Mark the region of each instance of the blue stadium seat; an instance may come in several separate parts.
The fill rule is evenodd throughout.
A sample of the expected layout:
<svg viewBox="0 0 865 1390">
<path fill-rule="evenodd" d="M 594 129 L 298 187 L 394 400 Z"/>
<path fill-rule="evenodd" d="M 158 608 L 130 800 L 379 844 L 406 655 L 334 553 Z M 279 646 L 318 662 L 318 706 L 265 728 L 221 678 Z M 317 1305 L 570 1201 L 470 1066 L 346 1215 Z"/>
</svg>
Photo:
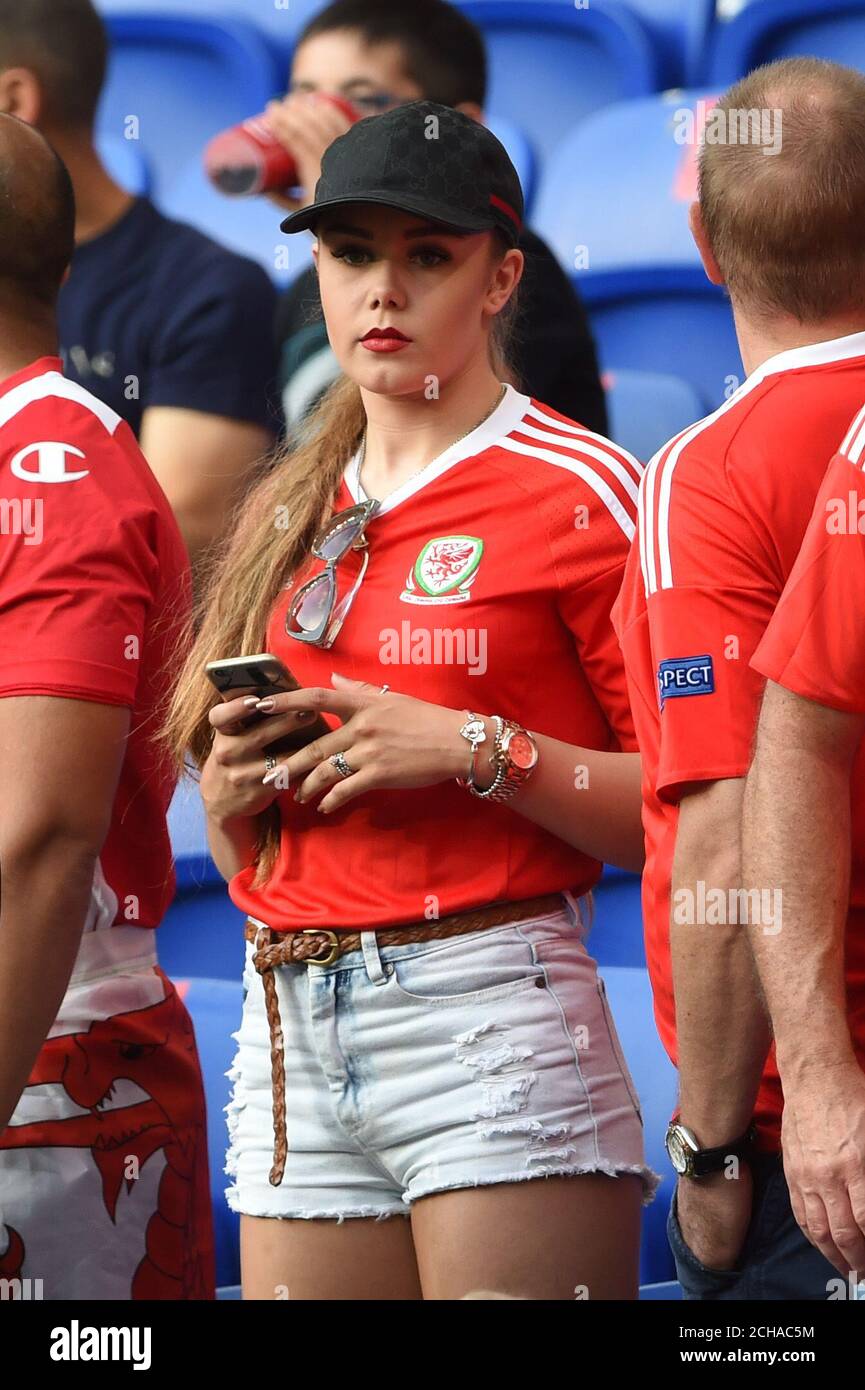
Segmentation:
<svg viewBox="0 0 865 1390">
<path fill-rule="evenodd" d="M 159 206 L 167 215 L 191 224 L 227 247 L 258 262 L 279 286 L 284 287 L 311 263 L 313 239 L 310 233 L 284 235 L 280 230 L 280 222 L 287 214 L 265 197 L 229 197 L 220 192 L 205 175 L 200 153 L 196 153 L 165 187 L 159 200 Z"/>
<path fill-rule="evenodd" d="M 688 228 L 688 208 L 695 196 L 698 144 L 683 142 L 713 94 L 683 90 L 612 106 L 586 119 L 563 140 L 544 171 L 535 206 L 534 225 L 571 273 L 590 312 L 604 367 L 655 371 L 684 377 L 700 392 L 704 413 L 720 404 L 729 388 L 744 377 L 727 296 L 707 280 Z"/>
<path fill-rule="evenodd" d="M 761 64 L 789 56 L 814 56 L 865 69 L 865 3 L 861 0 L 758 0 L 753 0 L 732 19 L 718 22 L 713 32 L 709 65 L 709 80 L 724 87 Z"/>
<path fill-rule="evenodd" d="M 704 80 L 707 46 L 715 13 L 715 0 L 624 0 L 625 4 L 634 12 L 652 38 L 660 55 L 661 69 L 661 88 L 696 85 Z"/>
<path fill-rule="evenodd" d="M 137 195 L 149 195 L 152 185 L 152 177 L 149 163 L 140 146 L 140 142 L 125 139 L 112 135 L 98 134 L 96 142 L 99 155 L 108 172 L 127 192 Z"/>
<path fill-rule="evenodd" d="M 218 131 L 261 110 L 266 103 L 284 84 L 284 76 L 268 44 L 254 27 L 239 20 L 215 20 L 140 13 L 107 17 L 112 50 L 108 79 L 99 112 L 98 129 L 103 133 L 125 138 L 134 118 L 141 144 L 154 167 L 156 194 Z"/>
<path fill-rule="evenodd" d="M 677 1087 L 676 1073 L 658 1038 L 653 1016 L 651 988 L 646 970 L 608 966 L 601 970 L 619 1038 L 641 1103 L 643 1119 L 646 1162 L 664 1178 L 653 1202 L 643 1210 L 643 1220 L 640 1277 L 641 1285 L 676 1279 L 675 1263 L 666 1236 L 665 1224 L 674 1188 L 674 1174 L 665 1150 L 663 1141 L 669 1119 L 676 1105 Z"/>
<path fill-rule="evenodd" d="M 203 978 L 176 981 L 193 1022 L 204 1084 L 207 1113 L 208 1151 L 216 1249 L 216 1282 L 218 1288 L 238 1283 L 240 1275 L 239 1246 L 239 1216 L 228 1207 L 224 1193 L 229 1180 L 223 1172 L 228 1139 L 224 1108 L 228 1103 L 231 1086 L 226 1074 L 234 1058 L 236 1043 L 230 1035 L 239 1028 L 242 1005 L 242 989 L 239 975 L 235 982 Z"/>
<path fill-rule="evenodd" d="M 604 372 L 603 380 L 607 398 L 611 437 L 643 462 L 648 462 L 655 452 L 676 434 L 702 417 L 704 413 L 701 397 L 691 384 L 680 378 L 659 373 L 614 369 Z"/>
<path fill-rule="evenodd" d="M 641 901 L 641 880 L 639 875 L 608 865 L 604 869 L 600 882 L 593 892 L 593 905 L 589 948 L 602 969 L 608 966 L 646 968 Z"/>
<path fill-rule="evenodd" d="M 209 854 L 204 813 L 197 785 L 185 778 L 175 792 L 168 818 L 177 879 L 177 895 L 157 931 L 157 948 L 160 965 L 172 979 L 203 975 L 237 983 L 241 978 L 244 960 L 243 915 L 229 900 L 226 885 Z"/>
<path fill-rule="evenodd" d="M 536 158 L 530 142 L 522 130 L 507 118 L 491 114 L 486 117 L 486 124 L 505 147 L 517 172 L 523 192 L 525 214 L 527 219 L 531 213 L 536 181 Z"/>
<path fill-rule="evenodd" d="M 578 10 L 563 0 L 466 0 L 459 7 L 482 28 L 488 47 L 491 79 L 487 105 L 491 111 L 505 112 L 526 133 L 543 160 L 551 154 L 565 131 L 590 112 L 611 102 L 649 94 L 657 89 L 659 74 L 657 54 L 642 25 L 620 0 L 592 0 L 588 8 Z"/>
</svg>

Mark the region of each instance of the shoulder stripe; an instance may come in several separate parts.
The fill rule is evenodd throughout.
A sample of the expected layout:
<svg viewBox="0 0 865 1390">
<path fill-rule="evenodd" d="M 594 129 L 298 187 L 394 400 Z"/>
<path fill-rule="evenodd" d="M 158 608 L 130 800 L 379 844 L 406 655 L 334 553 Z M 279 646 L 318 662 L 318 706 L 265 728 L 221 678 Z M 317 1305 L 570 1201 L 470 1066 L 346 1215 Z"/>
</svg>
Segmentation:
<svg viewBox="0 0 865 1390">
<path fill-rule="evenodd" d="M 0 397 L 0 428 L 31 403 L 53 397 L 73 401 L 91 412 L 112 436 L 121 422 L 121 418 L 116 412 L 85 389 L 56 371 L 49 371 L 38 377 L 21 383 Z"/>
<path fill-rule="evenodd" d="M 855 417 L 838 451 L 840 453 L 849 457 L 848 450 L 861 426 L 865 420 L 865 406 L 864 404 Z"/>
<path fill-rule="evenodd" d="M 566 455 L 534 445 L 524 444 L 510 435 L 498 441 L 498 447 L 524 456 L 538 458 L 569 471 L 583 479 L 604 503 L 628 539 L 632 541 L 635 531 L 634 520 L 608 483 L 585 461 L 573 455 Z"/>
<path fill-rule="evenodd" d="M 684 449 L 707 428 L 738 404 L 760 384 L 766 374 L 758 369 L 716 410 L 681 433 L 654 456 L 646 471 L 646 523 L 647 597 L 658 588 L 674 588 L 669 533 L 669 520 L 673 474 Z M 657 547 L 658 573 L 655 568 L 655 551 Z"/>
<path fill-rule="evenodd" d="M 587 440 L 592 441 L 598 446 L 611 452 L 628 466 L 632 471 L 635 479 L 638 484 L 644 470 L 642 463 L 619 443 L 597 432 L 567 421 L 556 419 L 546 412 L 531 405 L 525 416 L 537 420 L 553 430 L 560 431 L 580 441 Z"/>
<path fill-rule="evenodd" d="M 844 442 L 847 446 L 846 455 L 850 462 L 859 465 L 865 445 L 865 406 L 854 422 L 855 434 L 853 427 Z M 840 452 L 845 453 L 844 444 Z"/>
<path fill-rule="evenodd" d="M 618 480 L 636 507 L 638 492 L 638 479 L 634 479 L 630 470 L 607 448 L 602 448 L 590 441 L 590 438 L 603 439 L 600 435 L 577 440 L 570 440 L 535 427 L 529 424 L 522 424 L 512 433 L 523 434 L 542 443 L 554 444 L 568 451 L 566 457 L 586 457 L 604 465 Z"/>
</svg>

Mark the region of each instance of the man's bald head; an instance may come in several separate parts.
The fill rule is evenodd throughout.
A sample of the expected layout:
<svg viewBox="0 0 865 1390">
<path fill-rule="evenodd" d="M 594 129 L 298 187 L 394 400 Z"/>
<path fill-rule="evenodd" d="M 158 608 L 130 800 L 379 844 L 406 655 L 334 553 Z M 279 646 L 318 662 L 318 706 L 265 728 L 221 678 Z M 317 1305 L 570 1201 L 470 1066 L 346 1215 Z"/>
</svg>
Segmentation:
<svg viewBox="0 0 865 1390">
<path fill-rule="evenodd" d="M 765 146 L 735 140 L 702 145 L 699 192 L 702 221 L 714 254 L 733 299 L 749 312 L 763 317 L 785 312 L 806 323 L 828 319 L 856 307 L 865 308 L 865 76 L 852 69 L 817 59 L 796 57 L 760 67 L 732 87 L 709 116 L 718 129 L 716 111 L 727 113 L 727 130 L 741 132 L 747 127 L 728 113 L 765 112 L 764 127 L 780 118 L 780 148 L 768 154 Z"/>
<path fill-rule="evenodd" d="M 74 250 L 75 204 L 71 181 L 65 166 L 42 135 L 32 127 L 10 115 L 0 114 L 0 297 L 8 303 L 9 299 L 53 305 Z"/>
</svg>

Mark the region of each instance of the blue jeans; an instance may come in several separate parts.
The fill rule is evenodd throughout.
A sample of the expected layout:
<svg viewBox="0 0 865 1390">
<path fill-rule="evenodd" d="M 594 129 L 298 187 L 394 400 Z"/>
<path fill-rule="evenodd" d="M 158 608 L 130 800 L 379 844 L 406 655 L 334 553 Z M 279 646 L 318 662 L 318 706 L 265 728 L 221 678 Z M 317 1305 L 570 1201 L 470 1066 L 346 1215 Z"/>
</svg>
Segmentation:
<svg viewBox="0 0 865 1390">
<path fill-rule="evenodd" d="M 827 1300 L 839 1277 L 839 1272 L 807 1239 L 796 1222 L 792 1209 L 780 1154 L 758 1154 L 751 1164 L 754 1181 L 754 1195 L 752 1216 L 736 1266 L 729 1270 L 710 1269 L 699 1261 L 684 1241 L 678 1221 L 675 1195 L 667 1219 L 667 1233 L 685 1300 Z"/>
</svg>

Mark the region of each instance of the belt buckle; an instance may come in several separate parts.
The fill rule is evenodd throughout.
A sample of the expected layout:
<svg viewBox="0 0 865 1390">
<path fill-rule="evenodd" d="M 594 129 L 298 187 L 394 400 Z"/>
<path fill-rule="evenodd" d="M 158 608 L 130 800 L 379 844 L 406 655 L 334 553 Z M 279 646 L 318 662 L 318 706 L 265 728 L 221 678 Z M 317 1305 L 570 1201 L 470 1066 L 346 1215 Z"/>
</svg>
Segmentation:
<svg viewBox="0 0 865 1390">
<path fill-rule="evenodd" d="M 339 941 L 336 933 L 329 929 L 314 928 L 310 929 L 300 929 L 303 934 L 313 934 L 322 935 L 330 939 L 331 944 L 330 951 L 327 957 L 322 959 L 309 956 L 303 958 L 305 964 L 309 965 L 326 966 L 334 962 L 339 957 Z"/>
</svg>

